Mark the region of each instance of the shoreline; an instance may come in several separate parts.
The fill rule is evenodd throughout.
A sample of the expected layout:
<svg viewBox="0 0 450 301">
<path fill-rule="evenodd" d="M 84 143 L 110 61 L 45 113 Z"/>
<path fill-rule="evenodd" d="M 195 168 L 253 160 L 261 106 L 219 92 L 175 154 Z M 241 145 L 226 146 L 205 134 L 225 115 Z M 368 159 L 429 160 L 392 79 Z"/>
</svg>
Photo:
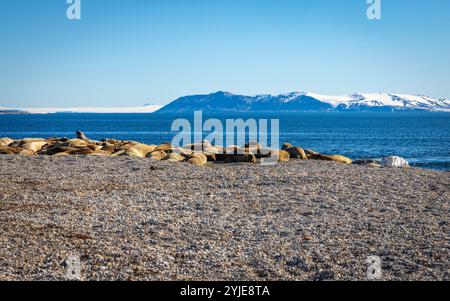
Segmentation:
<svg viewBox="0 0 450 301">
<path fill-rule="evenodd" d="M 367 256 L 378 256 L 382 259 L 383 280 L 449 280 L 450 173 L 417 169 L 371 168 L 325 161 L 301 160 L 270 166 L 255 164 L 208 164 L 201 168 L 190 165 L 128 157 L 109 158 L 85 156 L 50 157 L 46 156 L 29 157 L 0 155 L 0 165 L 5 180 L 0 182 L 0 225 L 2 233 L 0 240 L 0 280 L 66 280 L 65 259 L 73 254 L 80 254 L 83 280 L 366 280 Z"/>
</svg>

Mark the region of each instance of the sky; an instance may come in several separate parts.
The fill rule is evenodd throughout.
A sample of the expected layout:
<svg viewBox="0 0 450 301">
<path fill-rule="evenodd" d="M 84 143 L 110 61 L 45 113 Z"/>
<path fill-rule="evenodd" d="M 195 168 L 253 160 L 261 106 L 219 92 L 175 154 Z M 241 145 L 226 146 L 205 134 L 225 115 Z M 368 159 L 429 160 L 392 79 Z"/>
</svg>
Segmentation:
<svg viewBox="0 0 450 301">
<path fill-rule="evenodd" d="M 426 95 L 439 98 L 450 98 L 450 0 L 381 0 L 382 20 L 368 20 L 366 13 L 369 4 L 362 0 L 81 0 L 81 20 L 69 20 L 66 16 L 67 0 L 0 0 L 0 106 L 20 108 L 33 107 L 112 106 L 140 106 L 148 103 L 161 105 L 168 103 L 181 96 L 222 91 L 248 95 L 275 94 L 297 91 L 308 91 L 322 94 L 341 95 L 359 92 L 382 92 Z"/>
</svg>

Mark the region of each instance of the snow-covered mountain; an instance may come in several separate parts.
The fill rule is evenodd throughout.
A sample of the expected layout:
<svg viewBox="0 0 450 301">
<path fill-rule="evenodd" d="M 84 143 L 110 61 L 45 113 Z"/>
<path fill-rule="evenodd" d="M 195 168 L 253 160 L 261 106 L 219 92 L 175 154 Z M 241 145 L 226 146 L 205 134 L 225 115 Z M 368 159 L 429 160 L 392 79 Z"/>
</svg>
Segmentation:
<svg viewBox="0 0 450 301">
<path fill-rule="evenodd" d="M 197 95 L 182 97 L 162 108 L 156 113 L 186 113 L 200 110 L 211 112 L 287 112 L 310 111 L 424 111 L 445 111 L 450 112 L 450 99 L 437 99 L 425 96 L 413 95 L 379 93 L 363 94 L 356 93 L 351 95 L 337 96 L 321 95 L 313 93 L 303 92 L 296 92 L 278 95 L 263 95 L 251 96 L 237 95 L 226 92 L 218 92 L 213 94 L 203 95 Z"/>
</svg>

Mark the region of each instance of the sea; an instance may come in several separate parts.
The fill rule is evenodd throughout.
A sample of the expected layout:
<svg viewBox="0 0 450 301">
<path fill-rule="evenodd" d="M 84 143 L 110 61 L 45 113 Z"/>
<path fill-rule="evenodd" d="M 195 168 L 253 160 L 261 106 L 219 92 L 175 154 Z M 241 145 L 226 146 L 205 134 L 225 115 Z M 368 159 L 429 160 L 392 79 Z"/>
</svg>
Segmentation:
<svg viewBox="0 0 450 301">
<path fill-rule="evenodd" d="M 288 142 L 294 145 L 328 154 L 341 154 L 354 159 L 381 159 L 382 157 L 394 155 L 403 157 L 409 161 L 411 165 L 420 168 L 450 171 L 450 113 L 407 112 L 379 113 L 333 113 L 289 113 L 275 114 L 271 113 L 213 114 L 203 114 L 203 120 L 214 118 L 224 122 L 228 119 L 259 120 L 279 119 L 279 135 L 281 143 Z M 138 141 L 149 144 L 158 144 L 169 141 L 180 132 L 171 131 L 173 121 L 182 118 L 190 121 L 194 127 L 193 114 L 182 115 L 148 114 L 95 114 L 60 113 L 50 114 L 0 115 L 0 137 L 23 138 L 75 137 L 75 131 L 80 130 L 92 139 L 100 140 L 110 138 Z M 205 138 L 211 132 L 204 132 Z"/>
</svg>

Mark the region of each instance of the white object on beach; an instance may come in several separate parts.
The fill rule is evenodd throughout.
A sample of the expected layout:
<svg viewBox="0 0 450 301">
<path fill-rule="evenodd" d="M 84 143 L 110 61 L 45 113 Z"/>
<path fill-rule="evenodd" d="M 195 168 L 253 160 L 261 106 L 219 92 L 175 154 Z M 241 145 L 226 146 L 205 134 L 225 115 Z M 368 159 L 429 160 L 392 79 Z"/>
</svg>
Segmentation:
<svg viewBox="0 0 450 301">
<path fill-rule="evenodd" d="M 386 167 L 409 167 L 409 165 L 408 161 L 401 157 L 396 156 L 392 156 L 390 157 L 386 157 L 381 160 L 381 166 Z"/>
</svg>

